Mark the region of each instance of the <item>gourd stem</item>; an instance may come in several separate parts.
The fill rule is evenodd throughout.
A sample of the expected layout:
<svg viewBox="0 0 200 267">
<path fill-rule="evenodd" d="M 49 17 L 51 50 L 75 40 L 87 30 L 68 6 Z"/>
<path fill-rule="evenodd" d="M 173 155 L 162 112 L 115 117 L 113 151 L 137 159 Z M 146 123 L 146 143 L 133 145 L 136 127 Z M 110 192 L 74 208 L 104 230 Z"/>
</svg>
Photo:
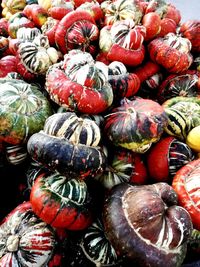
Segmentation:
<svg viewBox="0 0 200 267">
<path fill-rule="evenodd" d="M 19 242 L 19 236 L 17 235 L 10 235 L 7 240 L 6 246 L 8 251 L 11 252 L 16 252 L 18 250 Z"/>
</svg>

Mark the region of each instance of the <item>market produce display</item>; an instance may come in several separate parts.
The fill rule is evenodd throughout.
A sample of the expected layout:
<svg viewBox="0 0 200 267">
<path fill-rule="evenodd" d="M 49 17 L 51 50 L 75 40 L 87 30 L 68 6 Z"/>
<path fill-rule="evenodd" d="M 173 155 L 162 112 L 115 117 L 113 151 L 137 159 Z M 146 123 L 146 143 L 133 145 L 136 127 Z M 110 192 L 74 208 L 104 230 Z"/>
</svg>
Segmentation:
<svg viewBox="0 0 200 267">
<path fill-rule="evenodd" d="M 174 4 L 162 0 L 2 0 L 0 8 L 0 169 L 2 185 L 0 191 L 0 267 L 96 267 L 124 267 L 128 266 L 147 267 L 175 267 L 198 266 L 200 262 L 200 56 L 200 20 L 191 19 L 182 23 L 181 13 Z"/>
</svg>

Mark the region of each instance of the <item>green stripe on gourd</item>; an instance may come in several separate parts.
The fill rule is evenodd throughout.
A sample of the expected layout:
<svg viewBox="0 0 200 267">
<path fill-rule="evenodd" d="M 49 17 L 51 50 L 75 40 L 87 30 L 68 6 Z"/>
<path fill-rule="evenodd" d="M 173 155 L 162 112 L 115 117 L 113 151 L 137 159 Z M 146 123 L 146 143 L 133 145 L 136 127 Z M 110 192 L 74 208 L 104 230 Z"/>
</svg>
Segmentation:
<svg viewBox="0 0 200 267">
<path fill-rule="evenodd" d="M 179 102 L 173 106 L 173 108 L 178 110 L 184 114 L 186 116 L 187 120 L 190 120 L 191 126 L 193 128 L 199 125 L 200 125 L 200 103 L 190 102 L 186 102 L 182 101 L 184 102 Z"/>
<path fill-rule="evenodd" d="M 165 128 L 165 132 L 166 132 L 170 135 L 175 136 L 180 139 L 182 140 L 186 138 L 188 130 L 189 130 L 190 126 L 190 122 L 184 115 L 184 114 L 173 108 L 166 108 L 165 111 L 168 117 L 168 124 Z"/>
<path fill-rule="evenodd" d="M 189 248 L 197 252 L 197 254 L 200 250 L 200 231 L 196 230 L 198 229 L 193 229 L 191 236 L 190 236 L 188 244 Z"/>
<path fill-rule="evenodd" d="M 163 107 L 168 116 L 168 125 L 169 126 L 165 127 L 165 131 L 169 134 L 175 136 L 180 139 L 183 140 L 186 138 L 190 130 L 199 125 L 200 125 L 200 98 L 196 97 L 174 97 L 164 102 Z"/>
<path fill-rule="evenodd" d="M 58 201 L 62 204 L 62 201 L 65 206 L 69 201 L 71 204 L 74 203 L 74 205 L 82 205 L 87 202 L 88 198 L 88 192 L 86 183 L 82 180 L 74 179 L 69 180 L 68 182 L 66 177 L 61 175 L 58 173 L 53 173 L 52 175 L 48 176 L 48 179 L 45 179 L 46 175 L 43 180 L 43 184 L 41 187 L 44 191 L 48 191 L 53 199 Z"/>
<path fill-rule="evenodd" d="M 28 70 L 33 73 L 38 74 L 45 74 L 49 67 L 53 64 L 57 62 L 58 58 L 58 54 L 56 49 L 52 47 L 49 46 L 48 38 L 45 36 L 41 35 L 36 36 L 34 40 L 32 41 L 26 41 L 22 42 L 19 46 L 18 51 L 21 61 L 27 70 Z"/>
<path fill-rule="evenodd" d="M 87 258 L 88 258 L 93 262 L 94 262 L 96 266 L 114 266 L 114 264 L 116 264 L 118 258 L 116 253 L 113 247 L 109 241 L 106 237 L 104 230 L 104 228 L 102 222 L 98 219 L 89 227 L 88 227 L 81 241 L 80 245 L 83 251 Z"/>
<path fill-rule="evenodd" d="M 26 142 L 28 138 L 34 133 L 39 131 L 42 129 L 46 119 L 52 114 L 52 112 L 50 104 L 44 95 L 39 91 L 37 86 L 29 84 L 24 81 L 15 79 L 5 79 L 1 78 L 0 81 L 0 140 L 7 142 L 14 145 L 21 143 Z"/>
<path fill-rule="evenodd" d="M 115 151 L 112 159 L 110 163 L 105 170 L 102 175 L 98 176 L 98 175 L 94 178 L 97 180 L 106 188 L 110 189 L 114 186 L 123 182 L 129 182 L 130 178 L 133 173 L 135 169 L 135 167 L 132 161 L 130 161 L 130 155 L 129 151 L 127 151 L 125 156 L 120 155 L 120 149 L 119 151 Z"/>
</svg>

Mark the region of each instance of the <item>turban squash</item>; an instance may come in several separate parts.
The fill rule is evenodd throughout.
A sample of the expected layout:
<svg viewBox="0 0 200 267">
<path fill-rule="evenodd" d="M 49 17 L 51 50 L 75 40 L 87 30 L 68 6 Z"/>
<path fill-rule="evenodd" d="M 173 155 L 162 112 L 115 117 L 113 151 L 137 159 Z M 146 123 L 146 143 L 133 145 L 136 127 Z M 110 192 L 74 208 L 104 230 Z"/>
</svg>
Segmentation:
<svg viewBox="0 0 200 267">
<path fill-rule="evenodd" d="M 151 60 L 159 64 L 165 68 L 168 72 L 173 73 L 180 73 L 188 69 L 191 65 L 193 61 L 193 58 L 191 52 L 190 54 L 191 48 L 192 46 L 190 41 L 186 38 L 180 37 L 173 33 L 169 33 L 162 38 L 156 38 L 151 41 L 148 45 L 148 49 Z"/>
<path fill-rule="evenodd" d="M 104 125 L 104 130 L 105 134 L 110 142 L 117 146 L 120 146 L 132 150 L 132 151 L 142 153 L 149 149 L 152 143 L 158 141 L 162 134 L 167 123 L 167 116 L 164 110 L 161 105 L 154 101 L 149 99 L 144 99 L 137 97 L 132 100 L 125 99 L 121 102 L 121 106 L 114 108 L 106 117 Z"/>
<path fill-rule="evenodd" d="M 48 118 L 44 126 L 44 130 L 32 135 L 28 141 L 27 146 L 28 151 L 31 157 L 38 162 L 51 169 L 51 170 L 55 170 L 69 178 L 84 178 L 88 176 L 94 176 L 98 173 L 100 173 L 105 169 L 106 157 L 103 151 L 98 144 L 100 140 L 100 132 L 99 128 L 95 122 L 86 118 L 79 118 L 74 112 L 67 112 L 65 113 L 56 113 Z"/>
<path fill-rule="evenodd" d="M 87 227 L 91 224 L 92 220 L 92 211 L 91 198 L 88 192 L 87 186 L 84 180 L 72 179 L 68 182 L 66 177 L 57 173 L 52 173 L 44 172 L 37 176 L 31 189 L 30 200 L 34 213 L 44 221 L 53 227 L 60 228 L 64 228 L 70 230 L 81 230 Z"/>
<path fill-rule="evenodd" d="M 80 51 L 75 49 L 70 51 L 69 53 L 65 55 L 64 61 L 58 64 L 54 64 L 47 72 L 46 79 L 46 89 L 50 96 L 53 101 L 69 110 L 89 114 L 97 114 L 103 112 L 112 104 L 113 100 L 113 91 L 111 86 L 108 81 L 108 67 L 104 63 L 94 60 L 92 56 L 89 53 Z"/>
<path fill-rule="evenodd" d="M 165 183 L 158 183 L 150 185 L 143 185 L 139 186 L 123 183 L 112 188 L 110 193 L 107 197 L 104 205 L 103 214 L 103 220 L 106 236 L 120 256 L 125 256 L 138 266 L 150 266 L 159 267 L 167 263 L 167 267 L 177 267 L 181 265 L 186 255 L 187 245 L 187 241 L 191 234 L 193 228 L 190 215 L 185 209 L 177 205 L 177 195 L 171 186 Z"/>
<path fill-rule="evenodd" d="M 26 266 L 30 266 L 34 267 L 46 265 L 49 261 L 53 253 L 56 243 L 54 230 L 48 225 L 43 221 L 36 216 L 32 209 L 30 202 L 24 202 L 16 207 L 16 208 L 9 213 L 0 226 L 0 266 L 10 266 L 14 267 Z"/>
<path fill-rule="evenodd" d="M 43 127 L 45 120 L 52 114 L 52 110 L 49 102 L 45 96 L 41 92 L 37 86 L 18 79 L 2 78 L 0 81 L 0 141 L 15 145 L 26 143 L 29 137 L 33 134 L 41 130 Z"/>
<path fill-rule="evenodd" d="M 192 97 L 176 96 L 177 97 L 172 97 L 172 98 L 165 101 L 162 105 L 167 115 L 168 119 L 168 124 L 165 128 L 165 130 L 168 134 L 176 137 L 181 140 L 185 140 L 189 132 L 195 127 L 200 125 L 200 98 L 197 96 Z"/>
<path fill-rule="evenodd" d="M 194 227 L 198 230 L 200 230 L 200 215 L 199 204 L 200 200 L 199 191 L 199 184 L 200 180 L 199 176 L 200 170 L 200 159 L 196 159 L 182 167 L 181 169 L 177 171 L 176 175 L 173 178 L 172 186 L 176 192 L 178 196 L 178 200 L 180 205 L 186 209 L 189 213 L 191 217 Z"/>
</svg>

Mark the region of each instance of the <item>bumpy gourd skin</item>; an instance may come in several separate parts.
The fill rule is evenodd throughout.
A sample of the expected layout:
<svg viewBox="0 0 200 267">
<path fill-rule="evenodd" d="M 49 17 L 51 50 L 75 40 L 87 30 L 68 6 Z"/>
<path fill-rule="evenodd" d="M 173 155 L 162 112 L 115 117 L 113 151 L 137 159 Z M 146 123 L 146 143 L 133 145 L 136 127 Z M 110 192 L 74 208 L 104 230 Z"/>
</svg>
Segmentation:
<svg viewBox="0 0 200 267">
<path fill-rule="evenodd" d="M 72 49 L 69 53 L 65 55 L 64 61 L 54 65 L 48 69 L 46 77 L 46 89 L 50 96 L 53 101 L 62 106 L 68 110 L 88 114 L 98 114 L 105 111 L 109 107 L 110 107 L 113 101 L 113 91 L 111 86 L 108 80 L 108 67 L 104 63 L 94 60 L 92 56 L 88 52 L 83 52 L 77 49 Z"/>
<path fill-rule="evenodd" d="M 165 68 L 168 72 L 173 73 L 180 73 L 187 70 L 191 65 L 193 61 L 193 58 L 190 52 L 191 50 L 191 42 L 186 38 L 178 37 L 173 33 L 169 33 L 162 38 L 156 38 L 151 41 L 148 45 L 148 49 L 151 60 L 157 63 Z"/>
<path fill-rule="evenodd" d="M 177 205 L 177 196 L 172 187 L 165 183 L 157 183 L 157 184 L 141 186 L 135 186 L 128 184 L 121 184 L 113 188 L 110 194 L 106 199 L 103 213 L 103 217 L 106 234 L 112 245 L 119 254 L 128 258 L 137 263 L 137 266 L 145 266 L 160 267 L 167 263 L 168 267 L 176 267 L 181 266 L 186 254 L 187 243 L 186 242 L 190 235 L 192 230 L 192 223 L 188 212 L 183 208 Z"/>
</svg>

